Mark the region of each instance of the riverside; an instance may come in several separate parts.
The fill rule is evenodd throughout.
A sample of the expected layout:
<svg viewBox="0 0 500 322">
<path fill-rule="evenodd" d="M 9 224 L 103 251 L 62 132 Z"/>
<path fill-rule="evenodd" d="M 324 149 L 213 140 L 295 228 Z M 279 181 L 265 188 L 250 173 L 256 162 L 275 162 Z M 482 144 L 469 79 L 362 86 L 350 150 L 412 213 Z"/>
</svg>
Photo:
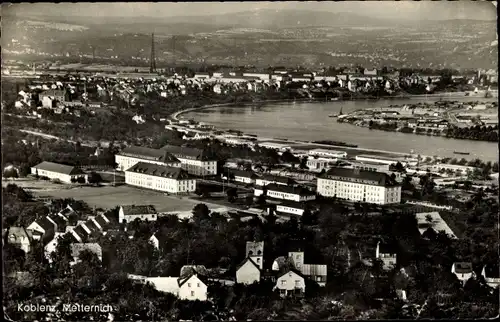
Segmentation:
<svg viewBox="0 0 500 322">
<path fill-rule="evenodd" d="M 271 103 L 260 106 L 219 106 L 187 112 L 182 117 L 211 124 L 220 129 L 236 129 L 246 133 L 254 134 L 263 137 L 283 137 L 294 140 L 314 141 L 325 140 L 341 141 L 357 145 L 362 148 L 408 153 L 412 150 L 416 153 L 424 155 L 434 155 L 444 157 L 456 157 L 453 151 L 465 151 L 471 154 L 463 157 L 467 159 L 478 159 L 494 162 L 498 161 L 498 144 L 491 142 L 483 142 L 464 140 L 456 140 L 442 137 L 409 135 L 403 133 L 376 131 L 372 131 L 366 128 L 339 123 L 328 115 L 339 113 L 341 108 L 347 114 L 357 110 L 371 108 L 383 108 L 392 105 L 401 105 L 422 102 L 431 102 L 440 101 L 440 96 L 431 98 L 415 98 L 380 100 L 337 101 L 321 103 L 298 102 L 281 104 Z M 456 101 L 467 102 L 478 101 L 474 97 L 452 98 Z M 482 98 L 481 101 L 496 102 L 496 98 Z"/>
</svg>

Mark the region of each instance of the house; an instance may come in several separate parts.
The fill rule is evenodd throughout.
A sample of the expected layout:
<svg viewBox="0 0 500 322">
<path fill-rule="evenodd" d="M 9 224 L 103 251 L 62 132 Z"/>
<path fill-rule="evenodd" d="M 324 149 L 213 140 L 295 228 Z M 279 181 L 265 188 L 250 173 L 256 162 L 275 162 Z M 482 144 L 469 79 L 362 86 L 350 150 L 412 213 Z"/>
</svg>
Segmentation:
<svg viewBox="0 0 500 322">
<path fill-rule="evenodd" d="M 377 76 L 377 69 L 373 69 L 371 70 L 367 68 L 365 68 L 363 74 L 366 76 Z"/>
<path fill-rule="evenodd" d="M 275 286 L 272 290 L 278 290 L 282 297 L 293 296 L 302 297 L 305 293 L 305 288 L 306 288 L 304 276 L 298 271 L 293 269 L 291 269 L 281 274 L 277 277 Z"/>
<path fill-rule="evenodd" d="M 18 246 L 21 249 L 27 254 L 31 249 L 31 244 L 33 240 L 33 236 L 32 236 L 31 232 L 23 227 L 17 227 L 13 226 L 8 228 L 7 235 L 7 243 L 9 244 Z"/>
<path fill-rule="evenodd" d="M 336 159 L 345 158 L 347 157 L 347 153 L 344 151 L 340 151 L 325 149 L 312 149 L 307 153 L 311 156 L 323 157 L 328 158 Z"/>
<path fill-rule="evenodd" d="M 137 219 L 151 221 L 156 221 L 158 214 L 154 206 L 150 205 L 126 205 L 120 207 L 119 212 L 118 218 L 119 223 L 129 223 Z"/>
<path fill-rule="evenodd" d="M 263 241 L 259 242 L 246 241 L 246 256 L 251 259 L 255 263 L 256 263 L 260 270 L 263 268 L 263 259 L 264 243 Z"/>
<path fill-rule="evenodd" d="M 133 186 L 171 193 L 188 193 L 196 191 L 196 179 L 185 170 L 181 168 L 177 167 L 163 166 L 144 162 L 140 162 L 125 171 L 125 183 Z"/>
<path fill-rule="evenodd" d="M 407 162 L 401 158 L 394 158 L 381 156 L 369 155 L 357 155 L 355 158 L 356 161 L 365 162 L 370 162 L 381 163 L 389 165 L 396 164 L 399 162 L 404 166 L 406 166 Z"/>
<path fill-rule="evenodd" d="M 164 150 L 158 149 L 153 149 L 144 147 L 134 146 L 129 146 L 121 151 L 115 155 L 115 161 L 117 165 L 117 170 L 124 171 L 130 168 L 140 162 L 155 164 L 164 166 L 177 167 L 181 167 L 181 161 L 171 154 Z"/>
<path fill-rule="evenodd" d="M 207 289 L 208 289 L 206 277 L 203 276 L 196 273 L 192 273 L 186 277 L 181 277 L 178 279 L 179 291 L 179 298 L 182 300 L 188 300 L 193 301 L 197 300 L 202 301 L 207 301 L 208 297 Z"/>
<path fill-rule="evenodd" d="M 475 274 L 473 270 L 472 263 L 468 262 L 456 262 L 452 264 L 451 272 L 464 284 L 471 278 L 475 277 Z"/>
<path fill-rule="evenodd" d="M 43 217 L 38 219 L 27 227 L 26 230 L 30 232 L 33 238 L 33 240 L 37 240 L 41 241 L 43 237 L 44 238 L 48 238 L 55 233 L 56 227 L 55 223 L 51 221 L 45 216 Z"/>
<path fill-rule="evenodd" d="M 88 238 L 90 234 L 90 233 L 83 224 L 80 224 L 77 226 L 69 232 L 70 234 L 76 242 L 80 243 L 84 243 Z"/>
<path fill-rule="evenodd" d="M 280 213 L 289 214 L 291 215 L 302 216 L 306 208 L 306 207 L 305 203 L 301 202 L 297 202 L 291 201 L 285 200 L 287 201 L 284 201 L 280 204 L 276 205 L 276 211 Z"/>
<path fill-rule="evenodd" d="M 195 175 L 200 176 L 217 175 L 217 159 L 208 155 L 205 151 L 198 149 L 167 145 L 161 148 L 165 150 L 175 156 L 181 163 L 181 167 L 189 173 Z"/>
<path fill-rule="evenodd" d="M 61 103 L 65 101 L 65 91 L 61 90 L 49 90 L 42 92 L 39 96 L 41 101 L 44 108 L 51 108 L 55 107 L 56 103 L 59 102 Z"/>
<path fill-rule="evenodd" d="M 237 267 L 236 274 L 236 282 L 242 284 L 248 285 L 260 281 L 261 275 L 261 269 L 258 264 L 253 261 L 250 257 L 246 257 L 244 261 Z"/>
<path fill-rule="evenodd" d="M 259 141 L 258 146 L 264 148 L 277 150 L 283 152 L 292 150 L 291 146 L 286 144 L 277 143 L 271 142 L 260 142 Z"/>
<path fill-rule="evenodd" d="M 69 264 L 73 265 L 79 262 L 80 260 L 80 255 L 85 251 L 89 251 L 96 255 L 101 262 L 102 260 L 102 249 L 100 245 L 96 243 L 75 243 L 71 244 L 71 256 L 73 257 L 73 261 Z"/>
<path fill-rule="evenodd" d="M 288 186 L 294 186 L 298 184 L 296 181 L 290 178 L 282 176 L 273 175 L 267 174 L 265 174 L 257 178 L 255 184 L 258 186 L 265 186 L 269 184 L 274 184 Z"/>
<path fill-rule="evenodd" d="M 379 204 L 393 204 L 401 202 L 401 185 L 394 180 L 386 173 L 376 172 L 357 169 L 350 169 L 338 167 L 333 167 L 325 173 L 319 176 L 317 180 L 317 190 L 318 194 L 327 197 L 335 197 L 348 200 Z"/>
<path fill-rule="evenodd" d="M 384 270 L 391 270 L 396 267 L 397 259 L 397 254 L 395 249 L 389 245 L 379 241 L 377 242 L 375 258 L 382 261 Z"/>
<path fill-rule="evenodd" d="M 68 220 L 68 219 L 64 217 L 57 214 L 50 214 L 48 217 L 49 220 L 54 223 L 55 227 L 55 232 L 65 232 Z"/>
<path fill-rule="evenodd" d="M 249 184 L 254 184 L 257 178 L 257 176 L 253 171 L 249 171 L 234 169 L 227 169 L 223 172 L 222 177 L 222 179 L 227 180 L 228 180 L 233 177 L 235 182 L 239 182 Z"/>
<path fill-rule="evenodd" d="M 306 188 L 298 186 L 297 187 L 293 187 L 274 184 L 270 184 L 265 187 L 267 197 L 277 199 L 294 201 L 298 202 L 302 202 L 316 199 L 315 193 Z"/>
<path fill-rule="evenodd" d="M 325 286 L 327 281 L 327 265 L 319 264 L 305 264 L 305 253 L 300 250 L 289 252 L 287 257 L 282 256 L 277 258 L 273 263 L 272 268 L 273 271 L 283 272 L 292 269 L 298 271 L 301 275 L 306 277 L 315 282 L 320 286 Z"/>
<path fill-rule="evenodd" d="M 53 239 L 47 243 L 44 247 L 44 250 L 45 256 L 49 262 L 53 262 L 52 261 L 51 255 L 56 251 L 58 244 L 60 236 L 61 237 L 65 235 L 65 233 L 56 232 L 54 235 Z"/>
<path fill-rule="evenodd" d="M 321 172 L 322 170 L 326 170 L 330 168 L 330 164 L 331 164 L 333 160 L 325 158 L 309 157 L 307 160 L 306 165 L 310 171 L 317 172 Z"/>
<path fill-rule="evenodd" d="M 443 232 L 451 238 L 453 239 L 457 239 L 456 235 L 442 218 L 438 212 L 427 212 L 425 213 L 418 213 L 414 216 L 416 216 L 418 228 L 421 235 L 422 235 L 429 229 L 433 229 L 436 233 Z"/>
<path fill-rule="evenodd" d="M 490 264 L 483 266 L 482 272 L 481 274 L 485 280 L 486 284 L 492 288 L 498 288 L 500 285 L 500 270 L 498 266 L 498 264 L 494 265 L 488 265 Z"/>
<path fill-rule="evenodd" d="M 58 180 L 64 183 L 71 183 L 76 181 L 82 178 L 86 183 L 88 176 L 80 169 L 76 167 L 50 162 L 45 161 L 31 168 L 31 173 L 34 175 L 47 177 L 53 180 Z"/>
<path fill-rule="evenodd" d="M 155 235 L 154 233 L 148 240 L 156 250 L 159 250 L 159 240 Z"/>
</svg>

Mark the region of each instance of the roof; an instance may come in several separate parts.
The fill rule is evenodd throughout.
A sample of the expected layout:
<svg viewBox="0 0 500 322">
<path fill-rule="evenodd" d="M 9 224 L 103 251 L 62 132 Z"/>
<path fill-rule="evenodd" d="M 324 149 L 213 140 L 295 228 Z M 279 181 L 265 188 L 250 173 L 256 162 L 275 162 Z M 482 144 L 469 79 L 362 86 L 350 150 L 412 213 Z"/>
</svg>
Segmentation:
<svg viewBox="0 0 500 322">
<path fill-rule="evenodd" d="M 125 172 L 131 172 L 145 174 L 153 176 L 160 177 L 168 178 L 178 180 L 187 180 L 192 178 L 186 170 L 179 168 L 175 167 L 171 167 L 153 164 L 143 162 L 139 162 L 127 170 Z"/>
<path fill-rule="evenodd" d="M 62 209 L 59 213 L 61 215 L 65 216 L 67 219 L 71 214 L 76 213 L 70 205 L 67 205 L 66 208 Z"/>
<path fill-rule="evenodd" d="M 65 95 L 65 91 L 61 90 L 46 90 L 40 94 L 40 97 L 47 96 L 63 96 Z"/>
<path fill-rule="evenodd" d="M 458 274 L 467 273 L 472 273 L 473 270 L 471 262 L 456 262 L 453 264 L 455 268 L 455 273 L 460 273 Z"/>
<path fill-rule="evenodd" d="M 236 177 L 255 178 L 257 178 L 257 175 L 252 171 L 241 170 L 235 169 L 226 169 L 228 168 L 224 169 L 224 173 L 229 173 L 235 176 Z"/>
<path fill-rule="evenodd" d="M 270 184 L 265 186 L 268 191 L 275 191 L 292 194 L 303 195 L 315 195 L 315 193 L 308 189 L 303 187 L 297 186 L 299 187 L 286 186 L 274 184 Z"/>
<path fill-rule="evenodd" d="M 289 269 L 285 271 L 277 276 L 278 279 L 287 274 L 291 272 L 292 272 L 303 278 L 305 278 L 305 277 L 301 272 L 297 270 L 292 268 L 293 269 Z"/>
<path fill-rule="evenodd" d="M 100 231 L 99 227 L 97 227 L 93 220 L 90 219 L 85 222 L 85 226 L 91 230 L 91 234 L 94 233 L 100 233 Z"/>
<path fill-rule="evenodd" d="M 180 278 L 189 276 L 193 274 L 203 275 L 204 276 L 208 275 L 208 272 L 205 266 L 203 265 L 186 265 L 182 267 L 180 271 Z"/>
<path fill-rule="evenodd" d="M 278 206 L 282 206 L 289 207 L 291 208 L 304 210 L 306 207 L 306 203 L 302 202 L 291 201 L 289 200 L 285 200 L 278 205 Z"/>
<path fill-rule="evenodd" d="M 327 265 L 317 264 L 303 264 L 302 268 L 301 266 L 301 271 L 303 275 L 308 276 L 327 276 Z"/>
<path fill-rule="evenodd" d="M 157 212 L 154 206 L 152 205 L 126 205 L 121 207 L 125 216 L 130 215 L 137 215 L 152 214 L 156 214 Z"/>
<path fill-rule="evenodd" d="M 43 161 L 43 162 L 33 167 L 34 168 L 47 171 L 65 174 L 68 175 L 80 175 L 85 173 L 80 169 L 73 166 L 70 166 L 51 162 L 45 161 Z"/>
<path fill-rule="evenodd" d="M 427 212 L 425 213 L 417 213 L 415 216 L 417 220 L 419 232 L 422 234 L 429 228 L 432 228 L 438 234 L 441 230 L 452 238 L 457 238 L 454 233 L 448 225 L 442 218 L 438 212 Z M 428 222 L 427 219 L 428 215 L 432 219 L 431 222 Z"/>
<path fill-rule="evenodd" d="M 380 242 L 376 245 L 379 249 L 379 253 L 384 254 L 395 254 L 397 253 L 396 249 L 393 245 L 386 243 Z"/>
<path fill-rule="evenodd" d="M 50 221 L 48 220 L 46 216 L 45 216 L 41 218 L 37 220 L 36 219 L 36 223 L 44 229 L 46 233 L 48 230 L 52 230 L 55 229 L 54 224 Z"/>
<path fill-rule="evenodd" d="M 103 215 L 100 215 L 95 217 L 95 220 L 100 227 L 101 227 L 104 231 L 107 226 L 109 224 L 104 220 Z"/>
<path fill-rule="evenodd" d="M 260 267 L 249 257 L 246 257 L 236 268 L 236 270 L 238 270 L 248 262 L 249 262 L 254 266 L 260 271 Z"/>
<path fill-rule="evenodd" d="M 177 293 L 179 289 L 178 278 L 176 277 L 142 277 L 142 276 L 138 278 L 142 278 L 145 282 L 149 282 L 150 283 L 159 291 L 168 293 L 172 293 L 176 294 Z M 129 274 L 129 278 L 135 279 L 139 279 L 136 277 L 132 277 Z"/>
<path fill-rule="evenodd" d="M 249 255 L 263 255 L 264 249 L 264 243 L 263 241 L 259 242 L 246 241 L 246 254 Z"/>
<path fill-rule="evenodd" d="M 26 238 L 30 240 L 32 239 L 32 234 L 23 227 L 20 227 L 12 226 L 8 229 L 7 236 L 9 237 L 12 235 L 14 235 L 16 239 L 21 238 Z"/>
<path fill-rule="evenodd" d="M 100 258 L 102 258 L 102 249 L 100 245 L 96 243 L 73 243 L 75 244 L 71 244 L 71 253 L 73 257 L 79 257 L 82 251 L 87 250 L 95 254 Z"/>
<path fill-rule="evenodd" d="M 289 185 L 292 184 L 297 184 L 297 183 L 294 179 L 282 176 L 273 175 L 269 174 L 263 174 L 259 179 L 268 181 L 277 182 Z"/>
<path fill-rule="evenodd" d="M 350 169 L 337 167 L 333 167 L 325 173 L 319 176 L 319 178 L 335 180 L 342 181 L 347 181 L 357 183 L 373 185 L 388 187 L 398 186 L 400 185 L 387 174 L 379 172 L 362 170 L 356 169 Z"/>
<path fill-rule="evenodd" d="M 179 277 L 178 282 L 180 288 L 184 283 L 185 283 L 193 276 L 195 276 L 202 282 L 206 285 L 207 285 L 207 278 L 202 275 L 196 273 L 192 273 L 184 277 Z"/>
<path fill-rule="evenodd" d="M 120 151 L 119 155 L 134 157 L 142 159 L 160 161 L 166 163 L 181 163 L 176 157 L 164 150 L 160 149 L 153 149 L 145 147 L 134 146 L 130 146 Z"/>
<path fill-rule="evenodd" d="M 82 240 L 82 241 L 86 239 L 88 235 L 87 231 L 81 226 L 83 225 L 79 225 L 73 229 L 74 233 L 76 233 Z"/>
<path fill-rule="evenodd" d="M 67 223 L 67 222 L 64 218 L 57 214 L 52 214 L 48 216 L 50 219 L 54 221 L 57 225 L 58 230 L 64 229 L 66 227 Z"/>
<path fill-rule="evenodd" d="M 486 278 L 500 278 L 500 269 L 498 265 L 499 264 L 494 265 L 488 264 L 484 266 L 484 273 Z"/>
<path fill-rule="evenodd" d="M 169 145 L 167 145 L 161 148 L 161 149 L 166 151 L 172 154 L 178 158 L 183 158 L 199 160 L 203 161 L 214 160 L 216 160 L 214 158 L 210 158 L 203 150 L 192 148 Z"/>
</svg>

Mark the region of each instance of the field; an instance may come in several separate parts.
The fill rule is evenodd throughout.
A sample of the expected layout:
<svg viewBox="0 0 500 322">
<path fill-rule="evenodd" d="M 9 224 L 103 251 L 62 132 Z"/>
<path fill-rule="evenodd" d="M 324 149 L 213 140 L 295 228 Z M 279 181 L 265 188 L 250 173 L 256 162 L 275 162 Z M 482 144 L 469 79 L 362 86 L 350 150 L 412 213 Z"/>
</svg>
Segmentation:
<svg viewBox="0 0 500 322">
<path fill-rule="evenodd" d="M 155 206 L 158 212 L 186 212 L 192 210 L 195 205 L 199 203 L 204 203 L 210 208 L 220 208 L 220 205 L 212 204 L 202 201 L 191 200 L 186 197 L 168 196 L 162 193 L 123 185 L 115 187 L 108 186 L 98 187 L 72 187 L 68 185 L 60 184 L 56 184 L 44 181 L 28 180 L 18 180 L 14 181 L 3 181 L 3 185 L 13 183 L 30 191 L 35 197 L 64 198 L 71 198 L 84 201 L 92 207 L 107 209 L 122 205 L 129 205 L 133 204 L 138 205 L 150 204 Z"/>
</svg>

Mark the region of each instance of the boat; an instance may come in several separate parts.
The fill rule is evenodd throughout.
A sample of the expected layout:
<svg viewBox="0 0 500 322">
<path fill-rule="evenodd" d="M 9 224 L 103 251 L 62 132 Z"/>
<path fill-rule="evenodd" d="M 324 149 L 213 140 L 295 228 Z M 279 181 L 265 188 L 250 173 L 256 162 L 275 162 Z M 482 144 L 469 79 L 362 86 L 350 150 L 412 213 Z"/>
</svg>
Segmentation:
<svg viewBox="0 0 500 322">
<path fill-rule="evenodd" d="M 469 154 L 471 153 L 467 152 L 454 151 L 454 154 L 463 155 L 471 155 Z"/>
</svg>

